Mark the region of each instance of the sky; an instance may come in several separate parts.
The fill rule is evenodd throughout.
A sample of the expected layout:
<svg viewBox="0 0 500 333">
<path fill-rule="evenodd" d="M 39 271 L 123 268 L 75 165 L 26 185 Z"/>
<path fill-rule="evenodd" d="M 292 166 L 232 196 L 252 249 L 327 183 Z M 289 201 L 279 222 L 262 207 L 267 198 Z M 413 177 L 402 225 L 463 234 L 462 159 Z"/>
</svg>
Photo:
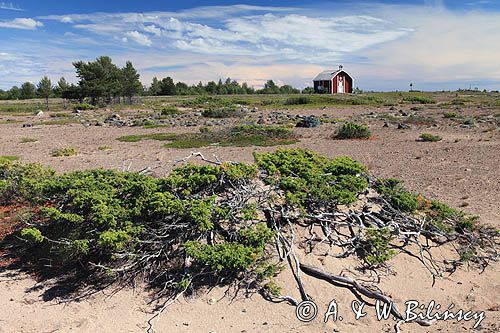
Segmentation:
<svg viewBox="0 0 500 333">
<path fill-rule="evenodd" d="M 84 1 L 0 0 L 0 90 L 28 81 L 35 83 L 45 74 L 55 82 L 62 76 L 77 83 L 72 62 L 79 60 L 89 61 L 106 54 L 121 67 L 130 59 L 141 75 L 141 81 L 148 86 L 154 76 L 161 78 L 170 76 L 175 80 L 192 84 L 229 77 L 258 88 L 268 79 L 302 88 L 311 85 L 315 75 L 326 69 L 336 69 L 340 64 L 354 79 L 354 85 L 364 90 L 388 91 L 408 89 L 410 83 L 418 90 L 452 90 L 470 87 L 491 90 L 500 90 L 500 0 L 495 0 L 355 1 L 294 1 L 290 0 L 260 1 L 162 1 L 90 0 Z"/>
</svg>

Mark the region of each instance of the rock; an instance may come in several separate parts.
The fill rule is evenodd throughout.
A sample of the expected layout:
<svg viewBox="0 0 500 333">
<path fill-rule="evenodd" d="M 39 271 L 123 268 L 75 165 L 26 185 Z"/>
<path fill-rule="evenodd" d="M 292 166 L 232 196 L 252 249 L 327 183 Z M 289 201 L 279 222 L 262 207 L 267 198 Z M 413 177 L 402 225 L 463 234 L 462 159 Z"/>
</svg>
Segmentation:
<svg viewBox="0 0 500 333">
<path fill-rule="evenodd" d="M 263 118 L 259 118 L 257 122 L 257 124 L 265 124 L 265 120 Z"/>
<path fill-rule="evenodd" d="M 383 127 L 389 127 L 389 124 L 386 122 L 385 121 Z"/>
<path fill-rule="evenodd" d="M 402 123 L 399 123 L 398 125 L 398 129 L 410 129 L 411 127 L 410 125 Z"/>
<path fill-rule="evenodd" d="M 258 112 L 259 109 L 257 107 L 253 107 L 251 111 L 252 112 Z"/>
<path fill-rule="evenodd" d="M 36 116 L 43 116 L 44 114 L 45 113 L 41 110 L 37 110 L 36 112 Z"/>
<path fill-rule="evenodd" d="M 311 128 L 317 127 L 321 125 L 321 121 L 317 118 L 314 116 L 307 116 L 302 119 L 296 124 L 296 127 Z"/>
<path fill-rule="evenodd" d="M 73 111 L 73 113 L 78 114 L 82 113 L 81 112 L 81 110 L 77 109 Z"/>
<path fill-rule="evenodd" d="M 408 116 L 408 113 L 401 110 L 400 113 L 400 115 L 405 117 Z"/>
<path fill-rule="evenodd" d="M 208 304 L 213 305 L 217 303 L 217 300 L 215 298 L 211 298 L 208 300 Z"/>
<path fill-rule="evenodd" d="M 22 127 L 25 128 L 33 127 L 33 124 L 23 124 Z"/>
<path fill-rule="evenodd" d="M 198 117 L 202 116 L 202 113 L 200 112 L 196 112 L 195 111 L 194 116 L 198 116 Z"/>
<path fill-rule="evenodd" d="M 97 121 L 95 125 L 96 126 L 103 126 L 106 124 L 102 121 Z"/>
</svg>

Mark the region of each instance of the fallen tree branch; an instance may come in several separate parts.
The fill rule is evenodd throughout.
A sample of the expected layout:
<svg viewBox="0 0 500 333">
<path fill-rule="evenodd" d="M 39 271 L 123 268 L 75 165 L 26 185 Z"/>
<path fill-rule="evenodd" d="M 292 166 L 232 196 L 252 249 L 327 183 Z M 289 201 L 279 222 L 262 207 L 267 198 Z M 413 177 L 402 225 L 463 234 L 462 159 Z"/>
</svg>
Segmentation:
<svg viewBox="0 0 500 333">
<path fill-rule="evenodd" d="M 319 279 L 321 279 L 335 285 L 345 285 L 349 288 L 354 288 L 358 292 L 363 295 L 369 298 L 381 301 L 389 305 L 391 310 L 391 314 L 401 321 L 406 322 L 406 320 L 403 316 L 398 310 L 396 306 L 390 298 L 380 293 L 372 291 L 368 289 L 353 279 L 346 277 L 331 274 L 320 269 L 306 264 L 300 263 L 300 268 L 304 273 Z M 425 326 L 430 326 L 433 322 L 418 319 L 414 321 L 420 325 Z"/>
</svg>

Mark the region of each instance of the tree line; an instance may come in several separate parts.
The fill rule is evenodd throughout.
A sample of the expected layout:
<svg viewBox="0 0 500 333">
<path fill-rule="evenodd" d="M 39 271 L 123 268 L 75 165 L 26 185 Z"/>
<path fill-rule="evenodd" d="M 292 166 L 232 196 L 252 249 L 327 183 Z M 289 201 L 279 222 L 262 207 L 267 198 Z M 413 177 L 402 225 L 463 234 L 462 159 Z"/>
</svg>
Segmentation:
<svg viewBox="0 0 500 333">
<path fill-rule="evenodd" d="M 78 80 L 77 84 L 71 84 L 62 76 L 55 85 L 46 75 L 36 85 L 30 82 L 23 83 L 20 87 L 14 86 L 10 89 L 5 91 L 0 89 L 0 100 L 11 100 L 41 98 L 45 98 L 48 108 L 48 98 L 55 97 L 82 101 L 87 98 L 93 105 L 100 104 L 119 103 L 126 100 L 131 104 L 133 96 L 197 95 L 209 94 L 213 95 L 218 94 L 222 95 L 241 94 L 284 94 L 299 93 L 301 91 L 289 85 L 278 86 L 273 80 L 268 80 L 262 89 L 255 89 L 246 83 L 241 84 L 235 80 L 228 78 L 224 81 L 220 78 L 217 84 L 214 80 L 204 84 L 200 81 L 197 85 L 189 85 L 183 82 L 176 82 L 170 77 L 160 79 L 154 77 L 149 87 L 143 86 L 140 81 L 140 75 L 131 62 L 127 61 L 125 66 L 120 68 L 112 62 L 111 58 L 107 56 L 102 56 L 93 61 L 86 62 L 78 61 L 73 63 Z M 306 87 L 305 92 L 309 92 Z"/>
</svg>

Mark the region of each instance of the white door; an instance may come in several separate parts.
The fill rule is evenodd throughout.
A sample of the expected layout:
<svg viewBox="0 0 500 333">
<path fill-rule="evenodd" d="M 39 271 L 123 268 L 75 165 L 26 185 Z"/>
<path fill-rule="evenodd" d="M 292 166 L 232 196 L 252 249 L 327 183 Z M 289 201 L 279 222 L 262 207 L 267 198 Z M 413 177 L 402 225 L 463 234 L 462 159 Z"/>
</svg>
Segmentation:
<svg viewBox="0 0 500 333">
<path fill-rule="evenodd" d="M 344 87 L 344 78 L 341 76 L 340 75 L 337 79 L 337 93 L 343 93 L 345 92 Z"/>
</svg>

